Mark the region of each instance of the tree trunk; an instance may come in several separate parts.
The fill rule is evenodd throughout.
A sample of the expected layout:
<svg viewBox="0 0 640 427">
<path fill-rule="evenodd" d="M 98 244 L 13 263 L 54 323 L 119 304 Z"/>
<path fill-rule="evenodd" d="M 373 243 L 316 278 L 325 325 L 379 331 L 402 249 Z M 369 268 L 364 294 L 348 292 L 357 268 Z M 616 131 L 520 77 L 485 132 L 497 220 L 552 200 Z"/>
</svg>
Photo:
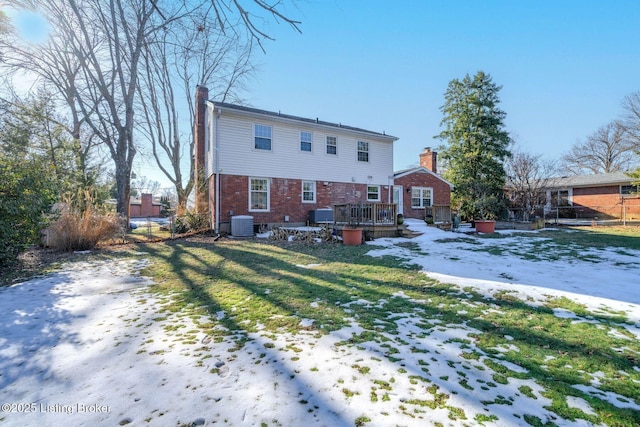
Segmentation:
<svg viewBox="0 0 640 427">
<path fill-rule="evenodd" d="M 116 210 L 128 224 L 130 212 L 130 189 L 131 191 L 130 182 L 131 168 L 128 166 L 126 161 L 116 167 L 116 176 L 117 198 Z"/>
</svg>

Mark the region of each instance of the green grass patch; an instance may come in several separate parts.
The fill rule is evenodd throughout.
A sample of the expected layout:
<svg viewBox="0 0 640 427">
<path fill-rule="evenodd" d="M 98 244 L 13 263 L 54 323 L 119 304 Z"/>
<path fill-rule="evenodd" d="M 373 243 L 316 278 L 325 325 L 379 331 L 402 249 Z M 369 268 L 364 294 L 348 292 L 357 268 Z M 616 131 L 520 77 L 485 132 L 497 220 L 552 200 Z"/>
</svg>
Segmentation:
<svg viewBox="0 0 640 427">
<path fill-rule="evenodd" d="M 577 391 L 576 385 L 590 386 L 597 376 L 599 390 L 636 403 L 640 394 L 639 343 L 629 331 L 626 316 L 615 311 L 592 313 L 585 307 L 566 299 L 551 299 L 545 306 L 529 305 L 512 292 L 502 292 L 489 299 L 471 289 L 464 290 L 428 279 L 414 267 L 407 268 L 400 259 L 391 257 L 373 258 L 365 255 L 371 246 L 315 245 L 291 242 L 220 240 L 213 244 L 195 239 L 138 245 L 133 251 L 146 251 L 152 264 L 143 274 L 151 276 L 156 284 L 152 288 L 164 301 L 155 321 L 167 321 L 173 314 L 209 316 L 212 321 L 198 325 L 217 342 L 223 338 L 236 344 L 235 351 L 241 350 L 248 339 L 248 333 L 259 332 L 275 342 L 279 333 L 309 333 L 309 327 L 300 325 L 302 319 L 313 319 L 313 333 L 319 336 L 350 326 L 354 319 L 363 331 L 337 344 L 337 348 L 356 347 L 367 349 L 370 343 L 383 350 L 378 355 L 398 364 L 397 372 L 415 388 L 427 390 L 434 399 L 407 399 L 403 405 L 414 407 L 444 408 L 450 396 L 439 391 L 434 382 L 456 380 L 466 389 L 479 388 L 493 393 L 512 378 L 533 381 L 552 403 L 549 407 L 558 417 L 558 423 L 588 416 L 566 405 L 566 396 L 573 395 L 588 401 L 596 415 L 588 415 L 590 423 L 608 425 L 640 425 L 640 414 L 611 404 L 604 399 Z M 543 250 L 545 257 L 572 257 L 588 244 L 604 237 L 554 231 L 528 234 L 521 238 L 531 247 Z M 430 342 L 430 336 L 461 328 L 475 331 L 464 338 L 452 338 L 440 344 L 454 349 L 454 353 L 444 353 L 444 349 L 419 343 L 419 339 Z M 392 387 L 391 381 L 373 380 L 370 398 L 384 401 Z M 438 379 L 428 372 L 427 366 L 445 361 L 451 372 Z M 553 310 L 560 308 L 574 312 L 584 323 L 556 316 Z M 462 237 L 465 243 L 476 242 L 473 247 L 480 249 L 493 240 L 475 237 Z M 416 327 L 410 335 L 400 336 L 400 325 L 410 319 Z M 491 382 L 477 383 L 472 381 L 474 371 L 482 369 Z M 351 366 L 361 375 L 370 375 L 375 370 L 358 363 Z M 339 378 L 339 388 L 348 399 L 356 394 Z M 536 399 L 531 387 L 522 386 L 517 390 L 524 396 Z M 491 397 L 490 404 L 511 405 L 511 399 Z M 452 419 L 467 419 L 455 408 L 448 408 Z M 301 348 L 291 344 L 281 348 L 297 356 Z M 523 414 L 524 420 L 532 425 L 540 420 Z M 318 264 L 314 269 L 301 269 L 297 265 Z M 176 323 L 168 327 L 174 334 L 181 329 Z M 264 349 L 275 349 L 273 342 L 265 342 Z M 472 420 L 480 424 L 494 420 L 481 418 Z M 616 242 L 625 244 L 627 236 L 621 236 Z M 311 305 L 322 300 L 322 310 Z M 397 297 L 399 291 L 409 298 Z"/>
</svg>

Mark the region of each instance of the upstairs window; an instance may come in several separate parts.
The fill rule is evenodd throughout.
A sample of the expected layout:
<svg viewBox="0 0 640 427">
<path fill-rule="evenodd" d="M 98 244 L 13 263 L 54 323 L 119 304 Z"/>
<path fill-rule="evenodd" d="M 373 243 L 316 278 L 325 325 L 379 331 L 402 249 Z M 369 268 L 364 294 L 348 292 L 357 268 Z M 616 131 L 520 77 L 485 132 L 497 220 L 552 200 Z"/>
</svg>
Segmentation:
<svg viewBox="0 0 640 427">
<path fill-rule="evenodd" d="M 309 132 L 304 131 L 300 132 L 300 149 L 301 151 L 310 152 L 312 151 L 312 133 L 310 132 Z"/>
<path fill-rule="evenodd" d="M 271 151 L 272 147 L 272 127 L 270 126 L 255 124 L 254 127 L 254 149 L 265 150 Z"/>
<path fill-rule="evenodd" d="M 363 162 L 369 162 L 369 143 L 364 141 L 358 141 L 357 144 L 357 160 Z"/>
<path fill-rule="evenodd" d="M 412 189 L 412 208 L 416 209 L 420 209 L 432 206 L 432 188 L 414 187 Z"/>
<path fill-rule="evenodd" d="M 367 187 L 367 201 L 380 201 L 380 187 L 378 186 L 374 186 L 370 185 L 368 186 Z"/>
<path fill-rule="evenodd" d="M 316 199 L 316 181 L 302 181 L 302 203 L 315 203 Z"/>
<path fill-rule="evenodd" d="M 337 153 L 337 138 L 334 136 L 327 136 L 326 139 L 326 152 L 327 154 L 336 155 Z"/>
</svg>

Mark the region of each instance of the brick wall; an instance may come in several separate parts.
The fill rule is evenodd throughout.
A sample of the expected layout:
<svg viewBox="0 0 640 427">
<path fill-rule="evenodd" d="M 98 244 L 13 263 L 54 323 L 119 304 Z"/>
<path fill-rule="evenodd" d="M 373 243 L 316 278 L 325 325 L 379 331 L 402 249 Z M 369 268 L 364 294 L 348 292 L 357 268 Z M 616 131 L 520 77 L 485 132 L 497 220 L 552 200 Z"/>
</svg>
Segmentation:
<svg viewBox="0 0 640 427">
<path fill-rule="evenodd" d="M 410 191 L 412 187 L 429 187 L 433 188 L 433 205 L 450 205 L 451 197 L 451 190 L 448 184 L 432 174 L 423 172 L 415 172 L 410 174 L 394 179 L 394 185 L 399 186 L 403 186 L 403 215 L 408 218 L 416 218 L 423 219 L 425 214 L 425 209 L 413 209 L 411 206 L 411 191 L 407 192 L 408 188 Z"/>
<path fill-rule="evenodd" d="M 296 224 L 306 224 L 309 218 L 309 211 L 324 208 L 331 208 L 334 204 L 365 202 L 367 195 L 367 184 L 328 182 L 330 181 L 316 181 L 316 203 L 302 203 L 302 180 L 290 179 L 272 178 L 270 184 L 270 212 L 249 212 L 249 177 L 245 176 L 228 175 L 220 174 L 220 227 L 223 231 L 226 227 L 222 225 L 231 221 L 230 211 L 233 211 L 233 215 L 250 215 L 254 217 L 254 224 L 280 224 L 285 222 L 285 216 L 289 216 L 289 223 Z M 389 202 L 389 186 L 380 186 L 381 203 Z M 210 181 L 211 194 L 210 201 L 212 208 L 212 212 L 215 212 L 215 183 L 213 177 Z"/>
<path fill-rule="evenodd" d="M 620 188 L 617 184 L 613 186 L 582 188 L 574 188 L 572 199 L 574 212 L 578 218 L 590 218 L 597 216 L 602 219 L 611 218 L 622 218 L 623 214 L 623 201 L 620 195 Z M 635 219 L 640 219 L 640 199 L 637 197 L 624 197 L 624 203 L 628 220 Z"/>
<path fill-rule="evenodd" d="M 162 206 L 158 204 L 153 204 L 153 194 L 143 193 L 141 197 L 140 203 L 130 203 L 130 217 L 136 217 L 140 218 L 149 217 L 159 217 L 161 210 Z"/>
<path fill-rule="evenodd" d="M 206 162 L 206 151 L 205 130 L 206 102 L 208 98 L 208 88 L 199 85 L 196 89 L 195 100 L 195 110 L 194 137 L 195 143 L 193 157 L 194 155 L 194 177 L 196 184 L 194 186 L 195 208 L 196 213 L 207 213 L 209 206 L 207 202 L 209 197 L 208 186 L 204 185 Z"/>
</svg>

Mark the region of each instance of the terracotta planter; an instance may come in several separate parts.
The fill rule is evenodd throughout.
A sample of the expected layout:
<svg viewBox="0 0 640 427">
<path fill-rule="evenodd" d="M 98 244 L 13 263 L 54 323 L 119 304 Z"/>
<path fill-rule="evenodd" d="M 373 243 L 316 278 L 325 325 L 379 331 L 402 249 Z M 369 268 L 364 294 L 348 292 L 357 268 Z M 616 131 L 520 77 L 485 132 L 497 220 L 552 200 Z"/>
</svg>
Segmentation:
<svg viewBox="0 0 640 427">
<path fill-rule="evenodd" d="M 342 238 L 345 245 L 362 245 L 362 228 L 344 228 L 342 231 Z"/>
<path fill-rule="evenodd" d="M 481 233 L 491 234 L 494 233 L 495 229 L 495 221 L 493 220 L 475 220 L 475 226 L 476 232 Z"/>
</svg>

